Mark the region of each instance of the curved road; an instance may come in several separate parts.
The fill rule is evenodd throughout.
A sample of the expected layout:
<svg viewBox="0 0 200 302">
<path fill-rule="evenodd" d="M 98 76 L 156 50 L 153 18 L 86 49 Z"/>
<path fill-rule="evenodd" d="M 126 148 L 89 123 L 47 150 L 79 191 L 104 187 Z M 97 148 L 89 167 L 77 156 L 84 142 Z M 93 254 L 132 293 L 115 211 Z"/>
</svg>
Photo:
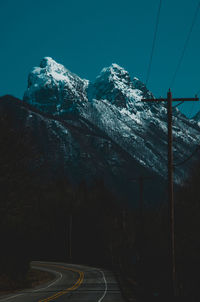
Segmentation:
<svg viewBox="0 0 200 302">
<path fill-rule="evenodd" d="M 12 301 L 21 302 L 47 302 L 51 301 L 62 302 L 66 301 L 75 302 L 81 301 L 82 302 L 122 302 L 124 301 L 121 295 L 119 287 L 112 272 L 80 265 L 75 265 L 63 263 L 47 262 L 33 262 L 31 267 L 50 272 L 56 274 L 55 280 L 33 289 L 26 290 L 18 293 L 1 297 L 0 302 L 8 302 Z"/>
</svg>

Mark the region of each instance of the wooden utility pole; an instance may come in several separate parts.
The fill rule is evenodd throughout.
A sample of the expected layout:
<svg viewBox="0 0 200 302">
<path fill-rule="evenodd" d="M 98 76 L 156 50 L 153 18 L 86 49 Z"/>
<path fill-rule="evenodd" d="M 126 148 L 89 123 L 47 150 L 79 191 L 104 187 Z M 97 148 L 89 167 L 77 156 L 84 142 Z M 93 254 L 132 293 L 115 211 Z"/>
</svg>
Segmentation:
<svg viewBox="0 0 200 302">
<path fill-rule="evenodd" d="M 196 101 L 200 100 L 197 97 L 193 98 L 178 98 L 172 99 L 172 95 L 170 88 L 167 94 L 167 98 L 153 99 L 142 99 L 142 101 L 154 102 L 158 102 L 167 101 L 167 105 L 168 125 L 168 194 L 169 214 L 169 218 L 170 228 L 169 232 L 170 238 L 170 246 L 169 244 L 170 252 L 170 285 L 172 293 L 172 297 L 177 295 L 176 284 L 176 274 L 175 251 L 175 243 L 174 220 L 174 205 L 173 182 L 173 145 L 172 122 L 172 103 L 173 101 L 182 103 L 186 101 Z"/>
<path fill-rule="evenodd" d="M 170 238 L 170 268 L 172 281 L 171 279 L 171 284 L 172 295 L 176 297 L 176 272 L 175 251 L 175 233 L 174 224 L 175 226 L 174 217 L 174 204 L 173 183 L 173 148 L 172 121 L 172 95 L 170 89 L 167 95 L 167 103 L 168 125 L 168 194 L 169 210 Z"/>
</svg>

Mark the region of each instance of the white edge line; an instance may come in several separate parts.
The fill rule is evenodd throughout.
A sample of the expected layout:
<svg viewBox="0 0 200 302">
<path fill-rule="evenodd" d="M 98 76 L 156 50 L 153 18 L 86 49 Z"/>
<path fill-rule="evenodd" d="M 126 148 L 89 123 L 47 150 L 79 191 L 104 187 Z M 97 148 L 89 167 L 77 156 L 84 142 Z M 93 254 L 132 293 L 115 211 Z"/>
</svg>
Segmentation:
<svg viewBox="0 0 200 302">
<path fill-rule="evenodd" d="M 108 287 L 107 289 L 107 283 L 104 272 L 100 270 L 99 270 L 102 274 L 104 280 L 105 286 L 105 290 L 103 296 L 97 301 L 100 302 L 104 299 L 104 298 L 107 292 Z"/>
<path fill-rule="evenodd" d="M 4 298 L 0 299 L 0 301 L 6 301 L 10 299 L 12 299 L 16 297 L 18 297 L 25 294 L 24 292 L 23 294 L 19 294 L 6 298 Z"/>
<path fill-rule="evenodd" d="M 62 279 L 63 276 L 62 273 L 58 272 L 54 270 L 55 271 L 48 269 L 46 269 L 47 272 L 47 270 L 54 273 L 55 273 L 55 272 L 59 274 L 59 277 L 54 281 L 47 286 L 42 288 L 37 289 L 32 291 L 32 293 L 42 290 L 49 288 L 51 286 L 57 282 Z M 0 297 L 0 301 L 4 302 L 2 301 L 6 301 L 14 298 L 17 297 L 21 296 L 26 294 L 27 293 L 22 293 L 20 294 L 19 292 L 19 294 L 5 298 L 3 298 L 1 299 Z M 40 267 L 40 268 L 44 268 L 42 267 Z M 38 267 L 39 269 L 39 265 Z M 34 268 L 36 268 L 35 266 Z"/>
<path fill-rule="evenodd" d="M 59 277 L 54 281 L 47 286 L 45 287 L 34 290 L 33 292 L 35 292 L 46 289 L 50 287 L 57 282 L 62 279 L 63 276 L 62 273 L 56 271 L 59 275 Z M 56 272 L 54 271 L 48 270 L 48 271 L 52 272 Z"/>
</svg>

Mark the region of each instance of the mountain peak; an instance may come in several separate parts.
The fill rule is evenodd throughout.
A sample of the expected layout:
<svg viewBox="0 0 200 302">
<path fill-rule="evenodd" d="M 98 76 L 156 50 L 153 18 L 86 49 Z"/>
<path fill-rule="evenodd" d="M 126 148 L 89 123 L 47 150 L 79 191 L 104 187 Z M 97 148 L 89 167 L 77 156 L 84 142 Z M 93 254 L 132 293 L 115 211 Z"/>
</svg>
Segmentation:
<svg viewBox="0 0 200 302">
<path fill-rule="evenodd" d="M 100 74 L 97 78 L 97 80 L 100 79 L 98 80 L 116 81 L 122 81 L 127 83 L 128 84 L 130 83 L 131 79 L 129 73 L 122 67 L 115 63 L 113 63 L 108 67 L 103 68 Z"/>
<path fill-rule="evenodd" d="M 66 69 L 63 65 L 58 63 L 53 59 L 50 57 L 45 57 L 41 60 L 39 69 L 44 69 L 44 71 L 51 73 L 53 73 L 51 72 L 57 73 L 53 75 L 56 77 L 56 74 L 63 75 L 64 76 L 69 73 L 70 73 L 70 71 Z M 37 67 L 36 69 L 38 69 Z"/>
<path fill-rule="evenodd" d="M 52 57 L 44 57 L 41 61 L 39 67 L 34 67 L 29 75 L 28 82 L 28 87 L 24 95 L 24 100 L 42 111 L 57 115 L 80 111 L 89 100 L 105 100 L 118 107 L 127 109 L 131 112 L 136 110 L 135 105 L 140 101 L 142 97 L 152 97 L 152 94 L 148 91 L 146 87 L 137 77 L 132 80 L 128 72 L 122 67 L 115 63 L 113 63 L 108 67 L 103 68 L 101 72 L 94 82 L 89 84 L 89 81 L 81 79 L 76 75 L 72 73 L 61 64 L 57 63 Z"/>
<path fill-rule="evenodd" d="M 88 85 L 88 81 L 80 78 L 76 75 L 67 70 L 63 65 L 58 63 L 50 57 L 44 57 L 41 61 L 39 67 L 34 67 L 30 73 L 28 79 L 28 87 L 24 95 L 24 101 L 25 101 L 36 107 L 40 110 L 46 113 L 55 114 L 63 114 L 69 111 L 75 111 L 74 107 L 75 103 L 87 102 L 86 89 Z"/>
<path fill-rule="evenodd" d="M 113 63 L 110 65 L 114 68 L 121 69 L 124 69 L 122 67 L 115 63 Z"/>
<path fill-rule="evenodd" d="M 54 64 L 54 65 L 59 63 L 57 63 L 57 62 L 50 57 L 45 57 L 41 60 L 40 65 L 41 66 L 39 67 L 44 68 L 47 66 Z"/>
<path fill-rule="evenodd" d="M 115 63 L 112 63 L 110 67 L 108 67 L 111 71 L 113 73 L 124 74 L 128 74 L 128 73 L 124 68 L 119 65 Z"/>
<path fill-rule="evenodd" d="M 134 84 L 128 72 L 123 68 L 114 62 L 111 66 L 103 68 L 100 74 L 96 79 L 92 86 L 91 93 L 94 99 L 105 99 L 118 107 L 124 108 L 132 110 L 131 108 L 135 106 L 134 103 L 140 101 L 143 96 L 143 90 L 138 87 L 134 87 Z M 141 83 L 141 88 L 146 86 L 141 82 L 136 78 L 133 79 L 137 79 L 138 83 Z M 145 93 L 149 92 L 146 88 Z"/>
</svg>

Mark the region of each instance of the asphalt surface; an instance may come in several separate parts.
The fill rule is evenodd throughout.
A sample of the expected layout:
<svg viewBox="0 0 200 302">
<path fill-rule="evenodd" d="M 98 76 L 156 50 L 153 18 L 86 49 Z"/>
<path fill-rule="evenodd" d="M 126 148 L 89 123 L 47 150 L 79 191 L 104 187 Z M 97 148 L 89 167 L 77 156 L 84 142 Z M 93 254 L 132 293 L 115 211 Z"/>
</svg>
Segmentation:
<svg viewBox="0 0 200 302">
<path fill-rule="evenodd" d="M 112 272 L 90 267 L 79 265 L 75 265 L 63 263 L 47 262 L 33 262 L 32 267 L 51 272 L 55 274 L 55 279 L 48 283 L 42 285 L 36 288 L 23 291 L 10 295 L 3 296 L 0 298 L 0 302 L 14 301 L 19 302 L 47 302 L 51 301 L 62 302 L 66 301 L 75 302 L 79 301 L 86 302 L 124 302 L 117 282 Z"/>
</svg>

